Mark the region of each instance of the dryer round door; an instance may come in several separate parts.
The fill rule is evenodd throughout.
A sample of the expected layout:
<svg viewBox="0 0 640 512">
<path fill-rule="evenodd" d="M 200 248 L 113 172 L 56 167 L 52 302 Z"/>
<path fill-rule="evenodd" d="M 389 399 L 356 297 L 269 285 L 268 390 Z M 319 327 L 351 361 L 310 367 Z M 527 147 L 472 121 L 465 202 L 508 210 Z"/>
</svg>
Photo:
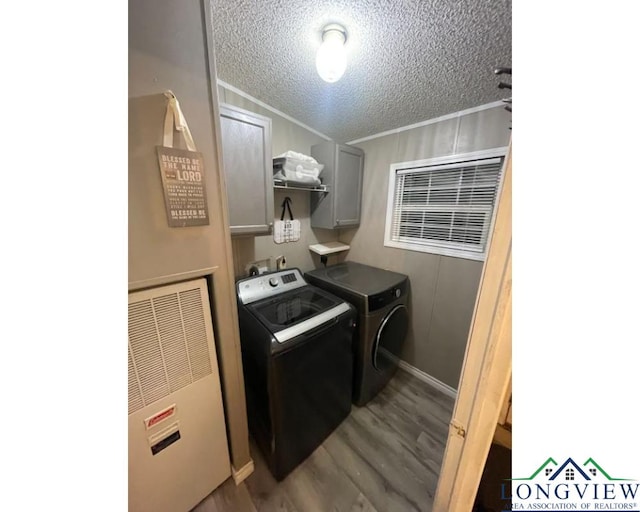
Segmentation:
<svg viewBox="0 0 640 512">
<path fill-rule="evenodd" d="M 408 330 L 408 313 L 405 305 L 399 304 L 394 307 L 383 319 L 377 332 L 372 351 L 373 366 L 380 372 L 385 372 L 397 366 L 400 357 L 400 353 Z"/>
</svg>

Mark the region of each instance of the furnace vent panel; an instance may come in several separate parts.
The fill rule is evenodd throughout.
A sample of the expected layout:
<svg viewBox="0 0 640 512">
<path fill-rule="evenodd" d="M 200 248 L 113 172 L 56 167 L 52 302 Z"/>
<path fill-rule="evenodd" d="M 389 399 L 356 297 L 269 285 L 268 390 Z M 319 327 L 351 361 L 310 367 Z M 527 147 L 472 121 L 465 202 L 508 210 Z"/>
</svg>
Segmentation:
<svg viewBox="0 0 640 512">
<path fill-rule="evenodd" d="M 129 304 L 128 383 L 128 410 L 130 414 L 212 373 L 211 360 L 207 339 L 201 290 L 199 286 L 195 285 L 192 289 L 172 292 L 168 292 L 171 287 L 164 287 L 160 295 Z"/>
</svg>

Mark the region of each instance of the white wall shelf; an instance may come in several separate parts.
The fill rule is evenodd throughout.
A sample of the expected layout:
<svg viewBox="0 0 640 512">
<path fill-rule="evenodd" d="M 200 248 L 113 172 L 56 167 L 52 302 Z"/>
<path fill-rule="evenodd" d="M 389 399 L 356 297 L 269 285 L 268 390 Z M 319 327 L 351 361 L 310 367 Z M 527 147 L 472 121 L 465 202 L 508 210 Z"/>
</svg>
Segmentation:
<svg viewBox="0 0 640 512">
<path fill-rule="evenodd" d="M 328 242 L 325 243 L 310 245 L 309 248 L 311 251 L 316 253 L 322 256 L 339 252 L 345 251 L 350 249 L 350 246 L 339 242 Z"/>
</svg>

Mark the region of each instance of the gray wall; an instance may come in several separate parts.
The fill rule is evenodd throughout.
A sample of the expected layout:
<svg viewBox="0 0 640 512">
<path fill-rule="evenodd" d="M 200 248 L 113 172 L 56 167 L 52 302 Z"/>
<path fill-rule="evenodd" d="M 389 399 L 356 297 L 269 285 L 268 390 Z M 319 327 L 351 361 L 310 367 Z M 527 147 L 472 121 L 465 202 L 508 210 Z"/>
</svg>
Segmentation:
<svg viewBox="0 0 640 512">
<path fill-rule="evenodd" d="M 362 201 L 363 207 L 361 224 L 358 229 L 337 231 L 310 228 L 308 191 L 275 191 L 275 218 L 279 218 L 282 200 L 288 195 L 293 199 L 293 215 L 302 221 L 302 239 L 296 243 L 274 244 L 272 236 L 233 238 L 233 252 L 236 277 L 244 275 L 246 263 L 284 254 L 289 267 L 298 267 L 305 271 L 320 267 L 319 257 L 308 250 L 309 244 L 339 240 L 352 246 L 348 252 L 330 256 L 329 264 L 346 259 L 408 274 L 411 284 L 412 322 L 403 356 L 405 361 L 452 387 L 457 387 L 482 268 L 482 262 L 391 248 L 383 246 L 389 168 L 391 164 L 505 146 L 509 143 L 511 114 L 499 107 L 355 144 L 366 152 Z M 219 87 L 219 100 L 272 118 L 273 156 L 291 150 L 309 154 L 311 145 L 323 141 L 321 137 L 229 90 Z"/>
<path fill-rule="evenodd" d="M 275 189 L 274 204 L 274 218 L 279 220 L 281 213 L 281 204 L 286 196 L 292 198 L 292 209 L 294 217 L 301 221 L 301 237 L 300 241 L 281 244 L 274 244 L 273 235 L 250 237 L 233 237 L 233 246 L 234 265 L 236 278 L 245 275 L 245 266 L 250 262 L 285 255 L 288 267 L 298 267 L 304 272 L 320 266 L 319 258 L 308 249 L 309 245 L 321 242 L 336 241 L 339 234 L 334 230 L 312 229 L 310 225 L 309 207 L 310 195 L 309 191 Z M 325 140 L 321 137 L 237 94 L 219 86 L 219 101 L 245 109 L 272 119 L 272 151 L 274 157 L 287 151 L 291 150 L 309 155 L 311 146 Z"/>
<path fill-rule="evenodd" d="M 212 287 L 214 332 L 222 377 L 223 394 L 232 463 L 238 470 L 251 461 L 250 456 L 236 305 L 229 232 L 226 215 L 226 195 L 220 170 L 218 104 L 215 84 L 215 61 L 204 30 L 208 0 L 201 2 L 182 2 L 178 0 L 137 0 L 129 3 L 128 106 L 129 159 L 128 164 L 128 276 L 130 289 L 158 285 L 191 277 L 193 273 L 209 275 Z M 163 125 L 167 101 L 162 93 L 170 88 L 177 96 L 195 142 L 204 159 L 206 189 L 210 220 L 208 227 L 168 228 L 162 186 L 155 146 L 162 144 Z"/>
<path fill-rule="evenodd" d="M 345 259 L 408 274 L 411 284 L 412 322 L 403 356 L 406 362 L 454 388 L 457 388 L 483 263 L 476 261 L 384 247 L 384 233 L 389 169 L 391 164 L 493 148 L 509 145 L 511 114 L 498 107 L 355 144 L 365 151 L 362 222 L 359 229 L 341 231 L 339 240 L 352 246 Z"/>
</svg>

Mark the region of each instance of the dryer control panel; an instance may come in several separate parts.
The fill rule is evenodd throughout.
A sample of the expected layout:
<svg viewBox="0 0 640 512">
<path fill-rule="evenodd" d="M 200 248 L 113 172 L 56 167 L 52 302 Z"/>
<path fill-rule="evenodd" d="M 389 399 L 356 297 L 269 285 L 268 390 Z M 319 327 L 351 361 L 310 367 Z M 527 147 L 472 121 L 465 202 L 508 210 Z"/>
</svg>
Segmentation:
<svg viewBox="0 0 640 512">
<path fill-rule="evenodd" d="M 375 311 L 384 307 L 407 294 L 407 279 L 398 285 L 388 289 L 383 292 L 373 295 L 368 296 L 368 311 L 371 312 Z"/>
</svg>

